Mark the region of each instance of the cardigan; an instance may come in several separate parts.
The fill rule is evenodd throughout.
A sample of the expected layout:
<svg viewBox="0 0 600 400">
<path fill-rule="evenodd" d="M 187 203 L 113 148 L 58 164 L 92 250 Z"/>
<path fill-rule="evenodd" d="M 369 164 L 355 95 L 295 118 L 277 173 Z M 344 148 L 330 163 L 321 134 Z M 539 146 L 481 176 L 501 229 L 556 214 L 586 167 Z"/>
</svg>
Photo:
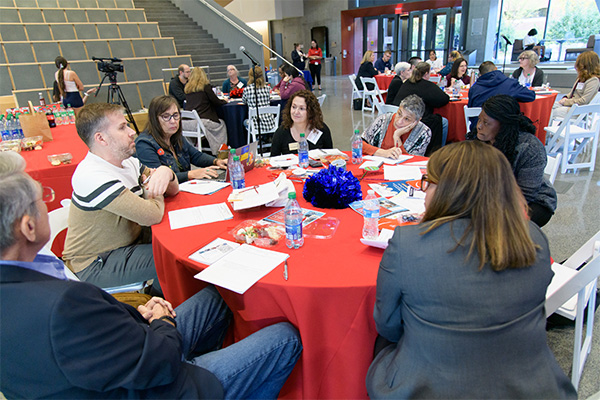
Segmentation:
<svg viewBox="0 0 600 400">
<path fill-rule="evenodd" d="M 535 70 L 534 76 L 531 85 L 533 87 L 538 87 L 543 85 L 544 83 L 544 72 L 540 69 L 536 67 Z M 523 69 L 524 68 L 520 67 L 514 71 L 512 75 L 512 77 L 518 80 L 519 78 L 523 72 Z"/>
</svg>

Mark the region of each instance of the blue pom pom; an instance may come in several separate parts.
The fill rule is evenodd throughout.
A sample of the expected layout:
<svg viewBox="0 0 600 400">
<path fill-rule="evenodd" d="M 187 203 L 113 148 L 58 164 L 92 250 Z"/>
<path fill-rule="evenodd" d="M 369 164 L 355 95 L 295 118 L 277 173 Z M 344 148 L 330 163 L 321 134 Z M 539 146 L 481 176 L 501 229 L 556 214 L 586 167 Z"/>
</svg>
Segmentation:
<svg viewBox="0 0 600 400">
<path fill-rule="evenodd" d="M 321 208 L 332 208 L 341 209 L 346 208 L 354 201 L 362 199 L 362 192 L 360 184 L 357 178 L 353 176 L 351 172 L 345 170 L 331 165 L 330 167 L 319 172 L 306 180 L 303 191 L 303 196 L 306 201 L 310 202 L 313 206 Z"/>
</svg>

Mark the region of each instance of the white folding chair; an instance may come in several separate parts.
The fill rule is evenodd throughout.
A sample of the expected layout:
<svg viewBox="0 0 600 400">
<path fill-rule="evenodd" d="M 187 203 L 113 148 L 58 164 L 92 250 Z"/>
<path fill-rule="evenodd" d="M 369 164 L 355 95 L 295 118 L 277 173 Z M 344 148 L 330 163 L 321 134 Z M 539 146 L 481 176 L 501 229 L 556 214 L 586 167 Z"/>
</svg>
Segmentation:
<svg viewBox="0 0 600 400">
<path fill-rule="evenodd" d="M 273 128 L 269 130 L 265 131 L 261 130 L 262 135 L 273 133 L 277 130 L 280 114 L 280 110 L 281 106 L 279 103 L 277 106 L 273 106 L 259 107 L 258 111 L 261 116 L 269 114 L 273 115 L 275 123 Z M 250 143 L 258 140 L 258 130 L 255 125 L 252 121 L 257 116 L 256 108 L 253 107 L 249 108 L 248 131 L 247 142 Z M 263 143 L 263 148 L 271 148 L 271 143 Z"/>
<path fill-rule="evenodd" d="M 594 171 L 600 128 L 600 104 L 590 104 L 585 106 L 573 105 L 563 120 L 557 125 L 546 127 L 544 128 L 548 134 L 546 148 L 547 154 L 552 155 L 562 153 L 561 172 L 565 174 L 568 169 L 588 168 L 592 171 Z M 576 162 L 577 158 L 591 141 L 591 151 L 590 160 L 586 162 Z"/>
<path fill-rule="evenodd" d="M 326 94 L 322 94 L 322 95 L 317 97 L 317 98 L 319 102 L 320 107 L 322 107 L 327 96 Z"/>
<path fill-rule="evenodd" d="M 387 90 L 381 91 L 378 86 L 377 82 L 375 78 L 363 77 L 359 77 L 363 85 L 363 92 L 362 111 L 367 110 L 373 113 L 375 109 L 375 102 L 378 101 L 384 104 L 382 93 L 387 93 Z M 371 107 L 365 107 L 365 102 L 367 98 L 371 98 Z M 367 89 L 367 84 L 373 84 L 374 86 L 372 90 Z"/>
<path fill-rule="evenodd" d="M 70 199 L 64 199 L 59 202 L 63 206 L 48 213 L 49 222 L 51 233 L 49 242 L 45 245 L 44 249 L 46 253 L 50 252 L 55 239 L 59 233 L 68 228 L 68 218 L 71 201 Z M 138 291 L 144 288 L 146 282 L 138 282 L 131 284 L 108 288 L 102 288 L 108 293 L 113 294 L 117 293 Z M 64 268 L 65 274 L 69 279 L 79 281 L 79 279 L 66 265 Z"/>
<path fill-rule="evenodd" d="M 206 136 L 206 129 L 196 110 L 186 111 L 188 110 L 181 110 L 182 135 L 187 138 L 188 137 L 195 138 L 197 142 L 196 146 L 199 150 L 211 153 L 210 147 L 202 147 L 202 138 Z M 184 120 L 191 120 L 196 122 L 194 130 L 183 130 Z"/>
<path fill-rule="evenodd" d="M 390 105 L 382 103 L 377 100 L 374 103 L 377 110 L 380 114 L 389 113 L 396 113 L 399 107 L 398 106 Z"/>
<path fill-rule="evenodd" d="M 481 107 L 469 107 L 465 105 L 464 108 L 464 114 L 466 125 L 466 133 L 470 132 L 471 121 L 470 120 L 471 117 L 478 117 L 481 111 Z"/>
<path fill-rule="evenodd" d="M 570 257 L 562 264 L 554 263 L 551 268 L 555 274 L 547 290 L 545 305 L 546 317 L 556 312 L 558 314 L 575 321 L 574 349 L 572 371 L 572 382 L 576 390 L 577 389 L 581 374 L 591 347 L 593 332 L 597 280 L 600 275 L 600 230 Z M 587 305 L 587 325 L 584 341 L 583 336 L 584 310 Z"/>
<path fill-rule="evenodd" d="M 355 82 L 356 76 L 355 74 L 348 75 L 352 85 L 352 86 L 351 107 L 352 111 L 354 106 L 353 104 L 354 100 L 359 98 L 362 99 L 363 97 L 363 91 L 358 89 Z"/>
<path fill-rule="evenodd" d="M 544 172 L 545 175 L 549 175 L 549 180 L 551 184 L 554 184 L 554 182 L 560 166 L 560 161 L 563 155 L 559 153 L 554 157 L 547 155 L 547 163 Z"/>
</svg>

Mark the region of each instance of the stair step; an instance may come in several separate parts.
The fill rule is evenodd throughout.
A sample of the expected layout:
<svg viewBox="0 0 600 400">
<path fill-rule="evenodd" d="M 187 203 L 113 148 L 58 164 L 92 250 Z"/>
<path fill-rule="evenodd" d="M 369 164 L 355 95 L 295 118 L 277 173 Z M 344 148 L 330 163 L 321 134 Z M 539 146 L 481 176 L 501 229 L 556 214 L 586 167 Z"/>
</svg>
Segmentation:
<svg viewBox="0 0 600 400">
<path fill-rule="evenodd" d="M 213 38 L 195 38 L 197 37 L 181 38 L 180 36 L 174 39 L 177 46 L 178 45 L 190 45 L 192 44 L 206 46 L 206 45 L 217 44 L 221 46 L 223 46 L 223 45 Z"/>
</svg>

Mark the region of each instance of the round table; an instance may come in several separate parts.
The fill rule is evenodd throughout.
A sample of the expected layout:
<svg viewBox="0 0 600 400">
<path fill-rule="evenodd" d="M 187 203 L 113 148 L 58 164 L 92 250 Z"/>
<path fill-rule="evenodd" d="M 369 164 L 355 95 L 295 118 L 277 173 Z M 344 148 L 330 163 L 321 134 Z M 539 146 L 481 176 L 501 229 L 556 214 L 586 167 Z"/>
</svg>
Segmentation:
<svg viewBox="0 0 600 400">
<path fill-rule="evenodd" d="M 327 217 L 337 217 L 340 221 L 336 234 L 330 239 L 306 238 L 304 246 L 296 250 L 287 249 L 283 240 L 271 249 L 289 254 L 289 280 L 283 279 L 283 265 L 278 266 L 242 295 L 220 288 L 219 291 L 234 314 L 233 332 L 235 340 L 240 340 L 261 328 L 282 321 L 288 321 L 299 329 L 304 348 L 302 356 L 279 396 L 285 398 L 367 398 L 365 376 L 372 359 L 373 344 L 377 335 L 373 319 L 376 277 L 383 250 L 362 245 L 360 241 L 363 219 L 361 215 L 348 208 L 343 210 L 323 209 Z M 218 237 L 233 241 L 230 231 L 245 219 L 261 219 L 281 209 L 264 207 L 234 213 L 234 219 L 225 221 L 175 230 L 170 229 L 167 211 L 206 204 L 225 202 L 232 188 L 226 188 L 210 196 L 202 196 L 185 193 L 165 199 L 165 216 L 161 223 L 152 227 L 154 256 L 157 272 L 165 297 L 176 306 L 204 287 L 205 283 L 192 277 L 206 266 L 190 260 L 188 256 Z M 246 176 L 246 186 L 264 183 L 275 178 L 264 168 L 251 170 Z M 299 204 L 305 208 L 316 209 L 299 196 Z M 355 165 L 347 166 L 358 176 L 362 175 Z M 294 183 L 297 193 L 302 193 L 302 183 Z M 362 182 L 363 194 L 368 189 L 367 182 Z M 375 177 L 383 178 L 383 173 L 376 173 Z"/>
<path fill-rule="evenodd" d="M 379 74 L 375 76 L 375 79 L 380 90 L 382 91 L 386 90 L 386 93 L 382 93 L 383 100 L 386 101 L 387 93 L 387 91 L 389 87 L 391 82 L 395 76 L 395 74 L 385 75 L 387 74 Z"/>
<path fill-rule="evenodd" d="M 556 94 L 548 95 L 536 95 L 536 99 L 532 102 L 519 102 L 521 110 L 524 114 L 531 119 L 536 127 L 536 135 L 544 145 L 545 144 L 546 134 L 544 128 L 548 126 L 552 108 L 556 98 Z M 448 119 L 448 132 L 447 143 L 461 141 L 465 140 L 466 130 L 466 122 L 464 116 L 464 108 L 467 104 L 468 100 L 466 92 L 461 92 L 462 98 L 457 101 L 451 101 L 443 107 L 436 109 L 433 111 Z"/>
</svg>

